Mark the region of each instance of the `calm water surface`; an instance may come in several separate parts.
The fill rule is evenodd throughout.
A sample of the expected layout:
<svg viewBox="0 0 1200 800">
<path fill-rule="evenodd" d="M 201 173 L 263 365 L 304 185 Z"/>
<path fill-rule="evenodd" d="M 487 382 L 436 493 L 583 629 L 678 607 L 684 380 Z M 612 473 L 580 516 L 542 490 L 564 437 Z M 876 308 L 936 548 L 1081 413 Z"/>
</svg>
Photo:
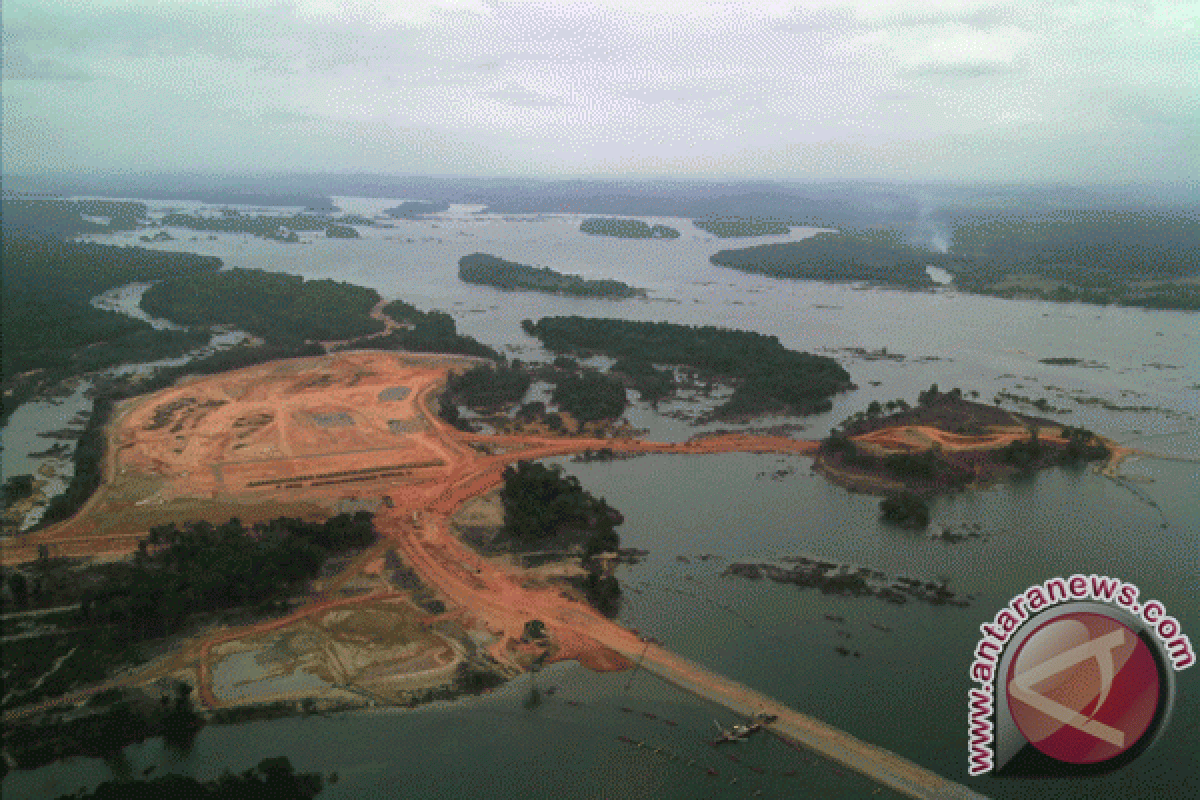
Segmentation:
<svg viewBox="0 0 1200 800">
<path fill-rule="evenodd" d="M 1200 796 L 1200 668 L 1179 673 L 1176 714 L 1162 742 L 1120 773 L 1090 782 L 1017 783 L 966 778 L 966 672 L 979 629 L 1014 593 L 1054 575 L 1096 571 L 1133 581 L 1177 616 L 1194 641 L 1200 641 L 1200 486 L 1196 463 L 1144 458 L 1125 467 L 1139 482 L 1124 486 L 1085 470 L 1058 470 L 935 501 L 933 526 L 980 525 L 985 538 L 952 545 L 880 525 L 877 499 L 848 493 L 811 474 L 806 458 L 731 454 L 711 457 L 654 456 L 603 464 L 560 463 L 624 513 L 623 543 L 651 551 L 645 563 L 623 569 L 623 622 L 659 638 L 670 648 L 859 736 L 996 797 Z M 191 241 L 192 231 L 172 230 L 179 240 L 158 247 L 219 255 L 230 266 L 257 267 L 372 286 L 386 296 L 453 312 L 461 330 L 521 358 L 546 357 L 518 321 L 558 313 L 744 327 L 777 336 L 785 345 L 839 356 L 860 388 L 836 399 L 833 412 L 804 420 L 814 438 L 874 399 L 915 398 L 931 382 L 978 391 L 986 401 L 1002 389 L 1071 411 L 1053 416 L 1166 455 L 1200 456 L 1200 329 L 1194 315 L 972 297 L 949 290 L 918 293 L 781 281 L 715 268 L 707 257 L 721 248 L 783 240 L 779 237 L 723 242 L 678 219 L 646 218 L 681 230 L 680 240 L 618 240 L 578 233 L 579 216 L 477 214 L 463 206 L 436 218 L 365 231 L 362 241 L 325 240 L 291 246 L 237 235 Z M 171 769 L 207 776 L 283 753 L 300 769 L 340 773 L 328 797 L 697 797 L 890 796 L 861 780 L 764 738 L 739 747 L 740 765 L 702 743 L 725 713 L 641 674 L 596 676 L 575 666 L 558 666 L 537 679 L 557 692 L 529 710 L 529 677 L 492 695 L 403 713 L 363 713 L 205 729 L 189 754 L 172 753 L 156 741 L 127 749 L 123 765 L 80 759 L 4 779 L 5 797 L 41 797 L 94 784 L 117 770 Z M 798 553 L 863 564 L 891 573 L 946 580 L 973 599 L 968 608 L 939 608 L 911 602 L 900 608 L 872 598 L 849 599 L 720 575 L 731 560 L 771 561 Z M 614 302 L 501 292 L 457 282 L 457 258 L 478 251 L 583 276 L 616 278 L 650 290 L 648 299 Z M 628 416 L 658 438 L 685 439 L 697 429 L 635 405 Z M 374 214 L 394 201 L 338 198 L 347 210 Z M 856 347 L 906 355 L 903 362 L 863 359 L 841 350 Z M 1097 367 L 1053 367 L 1038 362 L 1053 355 L 1087 359 Z M 1086 398 L 1156 411 L 1107 411 Z M 838 656 L 839 644 L 862 653 L 860 658 Z M 650 743 L 645 749 L 618 741 L 620 735 Z"/>
</svg>

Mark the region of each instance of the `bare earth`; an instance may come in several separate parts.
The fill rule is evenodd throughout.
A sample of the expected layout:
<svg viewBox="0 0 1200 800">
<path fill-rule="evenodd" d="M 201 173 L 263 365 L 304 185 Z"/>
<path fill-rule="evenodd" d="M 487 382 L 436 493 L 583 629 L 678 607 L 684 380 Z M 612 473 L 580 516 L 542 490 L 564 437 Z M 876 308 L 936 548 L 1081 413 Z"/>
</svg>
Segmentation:
<svg viewBox="0 0 1200 800">
<path fill-rule="evenodd" d="M 371 506 L 382 540 L 320 586 L 309 602 L 283 618 L 197 637 L 142 671 L 54 702 L 74 702 L 109 685 L 135 685 L 169 674 L 194 678 L 202 704 L 213 707 L 265 699 L 232 691 L 222 698 L 214 691 L 213 673 L 221 659 L 249 651 L 268 674 L 281 679 L 303 668 L 328 683 L 324 698 L 354 695 L 394 701 L 404 690 L 442 684 L 465 656 L 464 638 L 443 632 L 464 630 L 499 668 L 515 675 L 544 651 L 547 661 L 574 659 L 597 671 L 626 669 L 644 653 L 643 666 L 674 684 L 742 713 L 770 712 L 780 715 L 771 731 L 914 797 L 972 797 L 977 795 L 893 754 L 849 736 L 645 641 L 557 586 L 500 559 L 485 559 L 455 536 L 449 519 L 464 504 L 497 488 L 509 463 L 608 447 L 616 451 L 694 454 L 745 452 L 815 454 L 818 443 L 785 438 L 726 434 L 677 445 L 622 438 L 478 435 L 459 432 L 440 421 L 429 405 L 451 371 L 471 367 L 470 359 L 370 351 L 353 351 L 271 363 L 193 380 L 122 404 L 110 425 L 105 482 L 75 518 L 10 542 L 0 554 L 5 564 L 32 560 L 43 542 L 55 556 L 115 555 L 132 552 L 151 525 L 188 520 L 224 521 L 235 515 L 247 523 L 287 515 L 323 518 L 352 504 Z M 393 549 L 447 607 L 435 616 L 412 604 L 412 591 L 393 588 L 380 565 Z M 946 447 L 999 446 L 1016 434 L 998 433 L 977 441 L 953 441 L 941 432 L 918 431 L 878 444 L 898 447 L 934 436 Z M 547 647 L 522 640 L 526 622 L 541 619 L 550 635 Z M 38 709 L 25 708 L 5 716 L 23 716 Z"/>
</svg>

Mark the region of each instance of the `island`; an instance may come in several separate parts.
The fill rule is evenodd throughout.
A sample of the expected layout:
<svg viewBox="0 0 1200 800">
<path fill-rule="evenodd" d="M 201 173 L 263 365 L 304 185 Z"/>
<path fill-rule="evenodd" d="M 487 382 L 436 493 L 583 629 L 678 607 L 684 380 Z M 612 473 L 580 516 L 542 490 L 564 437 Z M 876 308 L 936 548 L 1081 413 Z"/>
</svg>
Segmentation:
<svg viewBox="0 0 1200 800">
<path fill-rule="evenodd" d="M 814 466 L 831 481 L 856 491 L 886 495 L 881 510 L 885 519 L 905 527 L 924 527 L 930 521 L 922 500 L 937 493 L 984 485 L 1016 472 L 1109 458 L 1118 449 L 1110 442 L 1087 430 L 969 400 L 959 388 L 943 392 L 934 384 L 919 395 L 918 404 L 912 408 L 904 401 L 874 402 L 865 410 L 846 420 L 821 443 Z"/>
<path fill-rule="evenodd" d="M 440 213 L 449 210 L 450 204 L 443 202 L 432 202 L 408 201 L 388 209 L 383 212 L 394 218 L 415 219 L 426 215 Z"/>
<path fill-rule="evenodd" d="M 711 216 L 693 220 L 695 226 L 720 238 L 733 238 L 775 235 L 787 235 L 791 229 L 790 224 L 784 220 L 743 216 Z"/>
<path fill-rule="evenodd" d="M 330 228 L 346 228 L 344 224 L 329 216 L 322 214 L 300 213 L 289 215 L 249 214 L 233 209 L 223 209 L 219 216 L 177 212 L 165 214 L 158 223 L 165 227 L 182 227 L 197 231 L 242 234 L 247 234 L 277 241 L 292 243 L 299 242 L 298 232 L 324 232 L 328 235 L 339 236 L 329 233 Z"/>
<path fill-rule="evenodd" d="M 604 279 L 588 280 L 576 275 L 565 275 L 545 267 L 537 268 L 482 253 L 475 253 L 462 257 L 459 261 L 459 277 L 463 282 L 481 285 L 488 285 L 507 290 L 531 291 L 589 297 L 624 298 L 645 296 L 645 290 L 632 287 L 620 281 Z"/>
<path fill-rule="evenodd" d="M 639 238 L 672 239 L 679 238 L 680 234 L 677 229 L 664 225 L 656 225 L 652 226 L 640 219 L 602 218 L 595 217 L 582 220 L 579 231 L 589 234 L 609 236 L 620 238 Z"/>
<path fill-rule="evenodd" d="M 341 238 L 354 239 L 361 238 L 357 230 L 353 227 L 349 225 L 337 224 L 330 224 L 326 229 L 326 234 L 327 238 Z"/>
<path fill-rule="evenodd" d="M 522 328 L 552 351 L 583 356 L 601 354 L 620 360 L 621 370 L 632 379 L 658 384 L 669 376 L 651 370 L 653 364 L 689 367 L 710 378 L 727 382 L 735 388 L 732 397 L 714 411 L 714 418 L 742 418 L 766 413 L 813 414 L 831 409 L 831 396 L 855 387 L 848 374 L 833 358 L 789 350 L 774 337 L 752 332 L 705 326 L 699 327 L 671 323 L 571 317 L 547 317 L 535 322 L 523 320 Z M 655 394 L 661 398 L 663 386 L 656 385 Z"/>
</svg>

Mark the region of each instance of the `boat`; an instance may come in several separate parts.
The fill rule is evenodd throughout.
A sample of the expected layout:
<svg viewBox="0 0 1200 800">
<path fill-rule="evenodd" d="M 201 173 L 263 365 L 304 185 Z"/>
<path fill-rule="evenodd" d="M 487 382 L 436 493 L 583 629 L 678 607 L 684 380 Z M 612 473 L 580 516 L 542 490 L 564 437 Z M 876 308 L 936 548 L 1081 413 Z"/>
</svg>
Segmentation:
<svg viewBox="0 0 1200 800">
<path fill-rule="evenodd" d="M 777 715 L 761 713 L 757 715 L 745 724 L 735 724 L 727 729 L 722 728 L 719 723 L 715 723 L 720 733 L 711 743 L 715 746 L 734 742 L 743 741 L 778 719 Z"/>
</svg>

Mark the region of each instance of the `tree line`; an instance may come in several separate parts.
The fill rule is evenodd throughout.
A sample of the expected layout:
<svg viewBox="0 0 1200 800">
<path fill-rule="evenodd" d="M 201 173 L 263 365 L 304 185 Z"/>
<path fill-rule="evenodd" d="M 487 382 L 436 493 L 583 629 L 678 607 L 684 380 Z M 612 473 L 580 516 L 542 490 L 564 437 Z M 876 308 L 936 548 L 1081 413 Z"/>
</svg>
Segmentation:
<svg viewBox="0 0 1200 800">
<path fill-rule="evenodd" d="M 599 353 L 627 362 L 640 362 L 685 366 L 711 377 L 729 380 L 734 386 L 733 396 L 715 412 L 717 416 L 738 416 L 773 411 L 807 414 L 831 409 L 830 396 L 853 387 L 849 374 L 833 358 L 785 349 L 776 337 L 750 332 L 707 326 L 699 327 L 669 323 L 573 317 L 547 317 L 535 322 L 524 320 L 521 327 L 552 351 L 588 355 Z"/>
</svg>

